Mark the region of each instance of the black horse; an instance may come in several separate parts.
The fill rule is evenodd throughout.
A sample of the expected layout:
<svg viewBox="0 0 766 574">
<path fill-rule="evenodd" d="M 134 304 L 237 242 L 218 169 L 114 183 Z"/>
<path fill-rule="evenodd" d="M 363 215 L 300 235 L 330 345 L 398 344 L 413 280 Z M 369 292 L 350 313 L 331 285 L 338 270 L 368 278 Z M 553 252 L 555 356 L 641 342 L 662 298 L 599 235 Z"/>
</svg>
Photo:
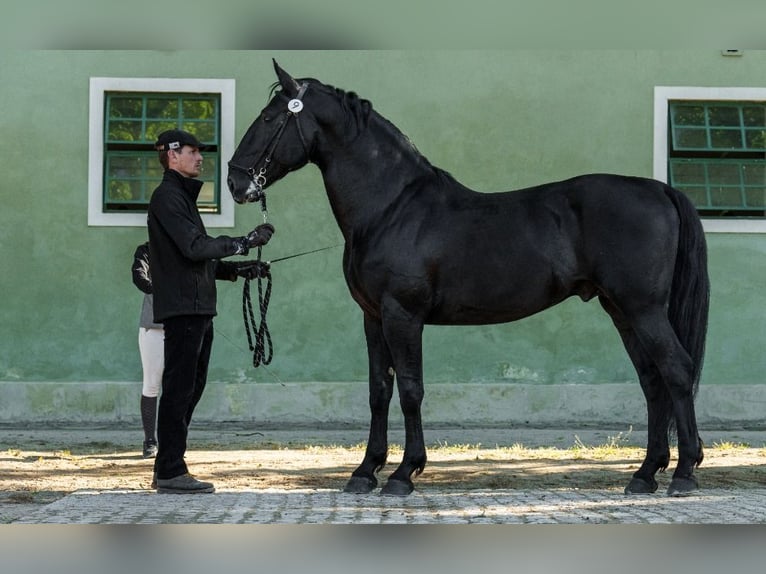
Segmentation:
<svg viewBox="0 0 766 574">
<path fill-rule="evenodd" d="M 511 192 L 479 193 L 464 187 L 448 173 L 432 165 L 393 124 L 374 111 L 369 101 L 311 78 L 295 80 L 273 62 L 278 79 L 273 97 L 244 135 L 229 164 L 228 185 L 237 204 L 258 200 L 267 186 L 310 162 L 319 167 L 332 209 L 345 241 L 343 269 L 351 295 L 363 311 L 369 363 L 370 432 L 365 457 L 344 488 L 347 492 L 368 493 L 377 486 L 376 474 L 386 463 L 388 410 L 396 378 L 406 435 L 403 459 L 381 490 L 383 494 L 406 495 L 413 491 L 412 475 L 422 473 L 427 459 L 421 423 L 423 393 L 421 337 L 424 325 L 478 325 L 514 321 L 537 313 L 575 295 L 586 301 L 595 296 L 613 320 L 637 373 L 648 407 L 648 445 L 645 459 L 625 489 L 625 493 L 651 493 L 657 489 L 655 474 L 670 465 L 669 432 L 675 428 L 678 442 L 678 464 L 667 492 L 681 496 L 699 488 L 693 470 L 704 458 L 693 405 L 703 360 L 709 305 L 706 244 L 699 216 L 686 196 L 660 181 L 599 173 Z"/>
</svg>

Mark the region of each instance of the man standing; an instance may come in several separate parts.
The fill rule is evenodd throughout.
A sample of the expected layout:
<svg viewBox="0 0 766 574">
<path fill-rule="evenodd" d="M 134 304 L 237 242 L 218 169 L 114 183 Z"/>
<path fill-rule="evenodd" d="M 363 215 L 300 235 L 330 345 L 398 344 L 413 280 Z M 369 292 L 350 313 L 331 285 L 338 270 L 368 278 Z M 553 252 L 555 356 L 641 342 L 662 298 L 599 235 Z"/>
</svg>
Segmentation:
<svg viewBox="0 0 766 574">
<path fill-rule="evenodd" d="M 187 443 L 187 435 L 193 412 L 205 388 L 213 336 L 213 318 L 216 314 L 216 279 L 236 281 L 238 276 L 249 277 L 265 273 L 266 265 L 239 265 L 219 259 L 233 255 L 247 255 L 250 248 L 267 244 L 275 229 L 269 224 L 261 224 L 244 237 L 208 236 L 195 202 L 204 183 L 194 178 L 199 177 L 203 158 L 200 151 L 203 147 L 193 134 L 178 130 L 169 130 L 160 134 L 155 146 L 159 153 L 159 160 L 165 169 L 162 181 L 151 197 L 148 213 L 148 230 L 154 294 L 154 320 L 165 325 L 165 363 L 157 423 L 158 451 L 155 460 L 153 486 L 161 493 L 207 493 L 215 491 L 212 483 L 199 481 L 190 474 L 184 460 Z"/>
</svg>

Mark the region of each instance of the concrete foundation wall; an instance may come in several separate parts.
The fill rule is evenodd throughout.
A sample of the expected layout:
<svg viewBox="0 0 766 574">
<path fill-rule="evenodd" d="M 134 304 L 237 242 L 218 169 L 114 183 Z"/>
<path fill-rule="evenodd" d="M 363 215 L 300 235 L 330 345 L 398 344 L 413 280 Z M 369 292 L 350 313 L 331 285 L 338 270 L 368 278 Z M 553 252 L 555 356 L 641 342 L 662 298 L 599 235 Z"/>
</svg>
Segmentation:
<svg viewBox="0 0 766 574">
<path fill-rule="evenodd" d="M 452 426 L 461 427 L 555 427 L 559 426 L 590 427 L 643 428 L 646 423 L 646 406 L 638 384 L 577 384 L 549 385 L 519 384 L 427 384 L 423 410 L 424 427 Z M 322 428 L 367 427 L 369 420 L 367 384 L 361 383 L 287 383 L 283 384 L 209 383 L 193 419 L 199 424 L 234 423 L 250 426 Z M 0 424 L 17 426 L 74 425 L 140 425 L 138 404 L 142 385 L 134 382 L 87 382 L 81 383 L 29 382 L 0 382 Z M 701 388 L 696 403 L 700 428 L 765 428 L 766 385 L 720 385 Z M 402 421 L 397 399 L 393 398 L 389 424 L 398 428 Z"/>
</svg>

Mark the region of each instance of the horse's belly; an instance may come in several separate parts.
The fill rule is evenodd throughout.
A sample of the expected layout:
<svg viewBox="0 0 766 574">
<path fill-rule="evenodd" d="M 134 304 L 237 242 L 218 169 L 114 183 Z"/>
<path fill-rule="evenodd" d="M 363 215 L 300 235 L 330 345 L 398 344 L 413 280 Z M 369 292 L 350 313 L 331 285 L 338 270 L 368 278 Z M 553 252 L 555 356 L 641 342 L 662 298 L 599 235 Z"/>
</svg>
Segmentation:
<svg viewBox="0 0 766 574">
<path fill-rule="evenodd" d="M 466 304 L 455 304 L 443 305 L 434 309 L 427 317 L 426 323 L 436 325 L 477 325 L 505 323 L 515 321 L 535 314 L 557 303 L 562 299 L 542 301 L 527 301 L 523 304 L 511 305 L 481 306 Z"/>
</svg>

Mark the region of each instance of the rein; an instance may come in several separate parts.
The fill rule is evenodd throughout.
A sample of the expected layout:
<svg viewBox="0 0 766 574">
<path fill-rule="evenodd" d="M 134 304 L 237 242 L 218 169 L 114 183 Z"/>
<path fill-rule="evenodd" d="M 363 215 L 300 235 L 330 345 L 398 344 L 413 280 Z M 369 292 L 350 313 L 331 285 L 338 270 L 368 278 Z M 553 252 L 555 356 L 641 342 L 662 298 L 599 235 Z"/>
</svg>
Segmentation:
<svg viewBox="0 0 766 574">
<path fill-rule="evenodd" d="M 257 155 L 251 167 L 247 168 L 236 164 L 231 161 L 227 162 L 230 168 L 247 173 L 254 187 L 246 193 L 245 199 L 251 202 L 261 200 L 264 196 L 263 190 L 267 183 L 266 174 L 274 153 L 291 118 L 295 116 L 297 129 L 302 146 L 308 158 L 310 154 L 301 128 L 298 114 L 303 108 L 302 100 L 308 87 L 308 83 L 302 83 L 295 99 L 289 100 L 285 116 L 281 119 L 277 130 L 269 141 L 264 153 Z M 256 166 L 265 152 L 264 166 L 256 172 Z"/>
</svg>

